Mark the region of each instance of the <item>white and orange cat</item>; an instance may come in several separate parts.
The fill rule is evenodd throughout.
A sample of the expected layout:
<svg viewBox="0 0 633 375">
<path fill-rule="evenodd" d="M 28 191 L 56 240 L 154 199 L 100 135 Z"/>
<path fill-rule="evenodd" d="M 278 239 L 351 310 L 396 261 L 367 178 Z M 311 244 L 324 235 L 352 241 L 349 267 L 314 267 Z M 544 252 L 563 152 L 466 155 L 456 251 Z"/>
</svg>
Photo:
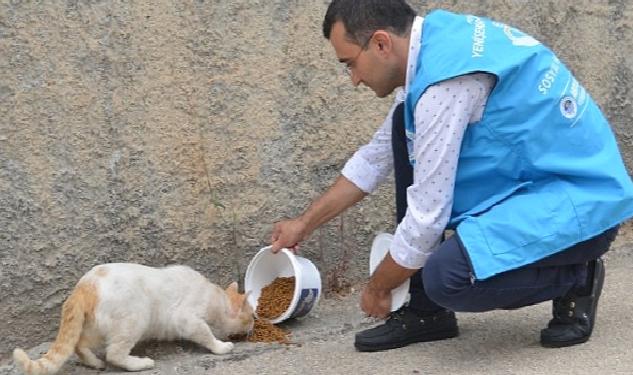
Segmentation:
<svg viewBox="0 0 633 375">
<path fill-rule="evenodd" d="M 225 290 L 210 282 L 202 275 L 188 267 L 179 265 L 157 268 L 134 264 L 103 264 L 95 267 L 82 277 L 63 306 L 60 328 L 56 339 L 48 351 L 40 360 L 32 361 L 22 349 L 15 349 L 13 355 L 16 363 L 27 375 L 55 374 L 74 351 L 85 365 L 101 369 L 105 368 L 105 363 L 94 354 L 92 349 L 105 345 L 106 362 L 130 371 L 137 371 L 153 368 L 153 359 L 131 356 L 130 352 L 137 342 L 149 339 L 167 340 L 184 339 L 192 341 L 208 349 L 215 354 L 225 354 L 232 350 L 234 343 L 221 341 L 216 336 L 223 339 L 231 335 L 247 334 L 253 329 L 254 321 L 253 309 L 247 301 L 247 295 L 237 293 L 237 283 L 233 283 Z"/>
</svg>

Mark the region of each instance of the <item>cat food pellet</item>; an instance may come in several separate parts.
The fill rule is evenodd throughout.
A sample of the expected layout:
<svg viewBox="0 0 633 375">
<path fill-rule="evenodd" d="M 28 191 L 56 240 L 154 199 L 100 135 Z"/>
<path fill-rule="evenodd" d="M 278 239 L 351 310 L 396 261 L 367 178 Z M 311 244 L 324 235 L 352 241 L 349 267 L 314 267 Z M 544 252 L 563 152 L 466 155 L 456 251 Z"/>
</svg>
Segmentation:
<svg viewBox="0 0 633 375">
<path fill-rule="evenodd" d="M 252 342 L 272 342 L 289 343 L 289 332 L 270 323 L 269 319 L 273 319 L 281 315 L 289 306 L 294 295 L 295 281 L 295 277 L 278 277 L 270 284 L 263 288 L 260 295 L 256 312 L 258 317 L 255 321 L 254 327 L 251 335 L 247 337 L 247 341 Z"/>
<path fill-rule="evenodd" d="M 262 289 L 261 294 L 259 298 L 256 312 L 258 317 L 262 319 L 273 319 L 279 316 L 288 309 L 294 295 L 295 283 L 295 277 L 278 277 L 273 282 Z"/>
<path fill-rule="evenodd" d="M 270 342 L 289 343 L 289 337 L 290 333 L 283 329 L 278 327 L 266 320 L 256 319 L 254 323 L 254 328 L 251 334 L 247 337 L 247 341 L 252 342 Z"/>
</svg>

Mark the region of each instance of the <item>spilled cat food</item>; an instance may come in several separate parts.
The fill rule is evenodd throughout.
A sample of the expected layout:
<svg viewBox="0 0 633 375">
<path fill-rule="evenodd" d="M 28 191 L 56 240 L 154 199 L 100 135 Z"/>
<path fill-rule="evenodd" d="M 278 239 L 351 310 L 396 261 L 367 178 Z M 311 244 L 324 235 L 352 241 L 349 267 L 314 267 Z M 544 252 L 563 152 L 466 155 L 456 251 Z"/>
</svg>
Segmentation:
<svg viewBox="0 0 633 375">
<path fill-rule="evenodd" d="M 252 333 L 247 337 L 247 341 L 252 342 L 277 342 L 281 343 L 286 344 L 290 343 L 289 338 L 290 332 L 278 327 L 266 320 L 260 319 L 256 319 L 254 323 L 254 328 Z"/>
<path fill-rule="evenodd" d="M 295 285 L 295 277 L 277 277 L 273 282 L 262 289 L 258 302 L 256 311 L 258 319 L 255 319 L 253 332 L 245 339 L 250 342 L 277 342 L 286 344 L 290 343 L 289 338 L 290 332 L 276 326 L 269 321 L 278 317 L 287 310 L 293 298 Z M 233 339 L 244 339 L 244 337 L 240 338 L 236 337 Z"/>
<path fill-rule="evenodd" d="M 249 335 L 233 335 L 228 338 L 232 341 L 237 341 L 260 342 L 269 343 L 276 342 L 284 344 L 291 344 L 290 339 L 289 341 L 290 332 L 274 325 L 270 321 L 262 319 L 255 319 L 253 330 Z"/>
</svg>

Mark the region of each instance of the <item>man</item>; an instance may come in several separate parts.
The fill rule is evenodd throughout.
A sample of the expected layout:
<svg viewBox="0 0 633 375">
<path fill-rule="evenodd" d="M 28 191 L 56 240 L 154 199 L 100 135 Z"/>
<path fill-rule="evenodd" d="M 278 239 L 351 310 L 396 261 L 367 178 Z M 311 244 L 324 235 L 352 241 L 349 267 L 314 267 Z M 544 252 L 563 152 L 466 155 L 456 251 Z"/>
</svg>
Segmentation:
<svg viewBox="0 0 633 375">
<path fill-rule="evenodd" d="M 540 341 L 544 347 L 564 347 L 587 341 L 592 333 L 605 272 L 601 258 L 617 233 L 618 224 L 633 216 L 633 186 L 622 161 L 612 131 L 596 104 L 561 62 L 550 50 L 528 35 L 506 25 L 483 18 L 434 10 L 421 19 L 403 0 L 335 0 L 329 5 L 322 30 L 348 71 L 354 85 L 364 84 L 382 98 L 403 86 L 387 118 L 370 143 L 358 150 L 345 166 L 337 181 L 298 218 L 276 223 L 271 237 L 273 251 L 297 245 L 317 228 L 369 194 L 394 169 L 396 184 L 397 227 L 390 250 L 361 293 L 361 309 L 373 317 L 388 318 L 384 324 L 356 334 L 355 347 L 361 351 L 389 350 L 412 343 L 450 338 L 459 334 L 454 311 L 474 312 L 517 308 L 553 299 L 553 318 L 541 332 Z M 390 314 L 391 290 L 410 278 L 410 303 Z M 443 242 L 444 228 L 455 229 L 455 234 Z"/>
</svg>

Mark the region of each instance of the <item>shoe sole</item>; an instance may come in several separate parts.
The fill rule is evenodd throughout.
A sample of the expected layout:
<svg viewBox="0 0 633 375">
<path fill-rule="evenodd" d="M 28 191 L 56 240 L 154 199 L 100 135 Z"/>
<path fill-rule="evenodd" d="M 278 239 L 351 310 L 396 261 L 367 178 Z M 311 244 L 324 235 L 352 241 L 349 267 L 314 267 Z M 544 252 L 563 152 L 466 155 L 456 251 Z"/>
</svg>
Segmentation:
<svg viewBox="0 0 633 375">
<path fill-rule="evenodd" d="M 588 341 L 590 337 L 590 335 L 575 340 L 563 341 L 555 342 L 557 341 L 551 341 L 545 342 L 541 341 L 541 346 L 545 348 L 560 348 L 567 347 L 584 343 Z"/>
<path fill-rule="evenodd" d="M 459 336 L 459 330 L 455 329 L 454 331 L 447 332 L 445 331 L 432 334 L 426 336 L 420 339 L 416 338 L 399 342 L 391 343 L 383 345 L 367 345 L 356 343 L 353 344 L 357 350 L 361 352 L 372 352 L 381 351 L 399 348 L 407 346 L 411 344 L 424 342 L 437 341 L 453 338 Z"/>
</svg>

